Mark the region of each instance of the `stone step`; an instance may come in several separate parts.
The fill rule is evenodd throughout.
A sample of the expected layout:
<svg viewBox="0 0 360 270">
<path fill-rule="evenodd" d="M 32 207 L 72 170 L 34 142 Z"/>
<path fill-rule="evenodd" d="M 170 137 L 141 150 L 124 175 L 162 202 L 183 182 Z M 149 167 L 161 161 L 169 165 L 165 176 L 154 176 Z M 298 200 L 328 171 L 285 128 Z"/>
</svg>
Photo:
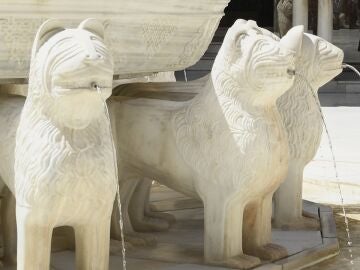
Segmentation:
<svg viewBox="0 0 360 270">
<path fill-rule="evenodd" d="M 191 66 L 185 70 L 189 71 L 192 70 L 209 71 L 211 70 L 214 60 L 212 59 L 202 59 L 195 64 L 196 65 Z"/>
<path fill-rule="evenodd" d="M 222 44 L 221 42 L 212 42 L 209 46 L 205 54 L 203 55 L 209 54 L 207 53 L 212 53 L 216 55 L 218 52 Z"/>
</svg>

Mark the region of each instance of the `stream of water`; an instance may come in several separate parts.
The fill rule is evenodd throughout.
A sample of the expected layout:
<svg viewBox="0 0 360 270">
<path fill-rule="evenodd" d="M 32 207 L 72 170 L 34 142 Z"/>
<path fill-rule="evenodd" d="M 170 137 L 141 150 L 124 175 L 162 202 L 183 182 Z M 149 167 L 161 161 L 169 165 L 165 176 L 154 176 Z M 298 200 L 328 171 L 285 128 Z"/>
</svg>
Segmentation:
<svg viewBox="0 0 360 270">
<path fill-rule="evenodd" d="M 316 103 L 320 113 L 322 122 L 326 133 L 332 157 L 333 166 L 338 187 L 341 205 L 342 210 L 344 218 L 345 227 L 347 238 L 347 245 L 349 249 L 350 264 L 353 265 L 354 261 L 352 250 L 352 240 L 350 231 L 348 218 L 344 203 L 344 199 L 340 181 L 339 176 L 333 145 L 332 141 L 326 121 L 318 98 L 316 93 L 309 83 L 305 77 L 301 76 L 301 74 L 296 73 L 296 75 L 302 77 L 307 84 L 311 90 L 311 93 Z M 343 64 L 342 67 L 344 68 L 348 68 L 352 70 L 360 77 L 360 72 L 356 68 L 352 66 L 347 64 Z"/>
<path fill-rule="evenodd" d="M 109 129 L 111 140 L 113 156 L 115 174 L 117 186 L 116 190 L 117 196 L 116 195 L 118 209 L 119 213 L 119 223 L 121 235 L 122 252 L 122 256 L 123 270 L 126 270 L 126 252 L 124 234 L 124 230 L 123 219 L 121 202 L 120 195 L 120 191 L 118 177 L 117 157 L 116 154 L 115 142 L 113 136 L 113 135 L 108 108 L 106 102 L 103 98 L 102 94 L 101 89 L 95 82 L 93 85 L 94 89 L 95 88 L 99 95 L 104 105 L 104 110 L 108 121 Z"/>
<path fill-rule="evenodd" d="M 184 70 L 184 74 L 185 82 L 188 82 L 187 73 L 185 68 Z"/>
<path fill-rule="evenodd" d="M 342 66 L 343 68 L 347 68 L 350 69 L 360 77 L 360 72 L 354 67 L 348 64 L 344 63 Z"/>
</svg>

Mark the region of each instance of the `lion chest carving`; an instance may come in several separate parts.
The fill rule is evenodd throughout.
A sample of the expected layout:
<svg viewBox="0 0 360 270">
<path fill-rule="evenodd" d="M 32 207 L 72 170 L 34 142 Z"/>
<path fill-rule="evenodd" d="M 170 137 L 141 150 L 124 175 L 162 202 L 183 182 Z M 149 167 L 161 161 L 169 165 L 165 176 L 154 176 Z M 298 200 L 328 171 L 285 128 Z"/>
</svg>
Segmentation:
<svg viewBox="0 0 360 270">
<path fill-rule="evenodd" d="M 54 21 L 47 21 L 39 29 L 33 46 L 28 95 L 21 115 L 16 137 L 15 158 L 15 183 L 14 188 L 16 200 L 18 239 L 18 269 L 49 269 L 51 234 L 54 227 L 65 225 L 73 226 L 75 230 L 79 269 L 107 269 L 108 259 L 110 219 L 116 188 L 114 157 L 108 121 L 104 109 L 104 100 L 110 96 L 113 73 L 113 64 L 108 51 L 103 42 L 103 26 L 94 20 L 90 19 L 85 21 L 77 29 L 63 29 L 59 23 Z M 93 84 L 100 86 L 103 90 L 100 94 L 94 89 Z"/>
<path fill-rule="evenodd" d="M 124 183 L 148 177 L 179 191 L 203 199 L 205 210 L 205 259 L 207 263 L 223 264 L 235 268 L 252 267 L 260 262 L 258 258 L 246 255 L 242 252 L 270 259 L 278 258 L 287 253 L 281 247 L 269 246 L 265 247 L 271 240 L 271 202 L 273 193 L 286 173 L 288 156 L 287 141 L 276 106 L 276 99 L 280 96 L 293 84 L 294 76 L 288 71 L 294 69 L 295 55 L 302 37 L 302 30 L 297 28 L 279 42 L 262 34 L 260 28 L 252 21 L 247 22 L 239 20 L 229 30 L 217 57 L 210 77 L 200 94 L 188 102 L 177 102 L 143 99 L 127 100 L 111 99 L 110 105 L 116 125 L 118 152 L 121 157 L 120 168 L 120 185 L 125 188 L 129 185 Z M 245 231 L 244 247 L 242 238 L 243 226 Z M 242 224 L 244 214 L 248 216 Z"/>
<path fill-rule="evenodd" d="M 275 197 L 275 221 L 278 226 L 284 226 L 296 228 L 318 227 L 318 222 L 302 216 L 302 184 L 304 167 L 313 159 L 319 147 L 322 131 L 322 121 L 319 109 L 319 101 L 317 92 L 319 87 L 330 81 L 342 71 L 343 51 L 330 43 L 316 36 L 304 33 L 302 51 L 296 65 L 296 71 L 297 75 L 294 84 L 291 89 L 280 98 L 277 103 L 281 117 L 285 126 L 289 142 L 289 150 L 290 158 L 288 174 L 284 182 L 281 186 Z"/>
<path fill-rule="evenodd" d="M 342 69 L 343 52 L 338 48 L 326 41 L 316 36 L 309 34 L 304 34 L 303 41 L 302 52 L 296 65 L 296 72 L 297 74 L 294 85 L 277 101 L 278 108 L 285 125 L 289 140 L 290 154 L 291 158 L 306 163 L 310 162 L 316 153 L 320 140 L 322 129 L 322 124 L 320 112 L 318 106 L 320 102 L 317 93 L 319 87 L 325 84 L 339 74 Z"/>
</svg>

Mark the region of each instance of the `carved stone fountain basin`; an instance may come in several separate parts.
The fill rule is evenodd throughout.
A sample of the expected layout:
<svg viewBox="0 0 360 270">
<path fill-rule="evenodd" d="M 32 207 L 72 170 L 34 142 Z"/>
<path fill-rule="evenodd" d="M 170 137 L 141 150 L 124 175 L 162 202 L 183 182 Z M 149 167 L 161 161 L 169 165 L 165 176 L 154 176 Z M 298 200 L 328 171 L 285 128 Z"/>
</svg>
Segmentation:
<svg viewBox="0 0 360 270">
<path fill-rule="evenodd" d="M 35 33 L 42 22 L 49 18 L 63 19 L 69 27 L 75 26 L 84 19 L 91 17 L 103 20 L 106 26 L 106 40 L 112 51 L 115 63 L 115 73 L 120 78 L 135 77 L 159 71 L 171 71 L 180 70 L 194 64 L 203 54 L 209 45 L 229 0 L 198 0 L 194 1 L 174 0 L 61 0 L 1 0 L 0 5 L 0 79 L 27 78 L 30 60 L 30 52 Z"/>
</svg>

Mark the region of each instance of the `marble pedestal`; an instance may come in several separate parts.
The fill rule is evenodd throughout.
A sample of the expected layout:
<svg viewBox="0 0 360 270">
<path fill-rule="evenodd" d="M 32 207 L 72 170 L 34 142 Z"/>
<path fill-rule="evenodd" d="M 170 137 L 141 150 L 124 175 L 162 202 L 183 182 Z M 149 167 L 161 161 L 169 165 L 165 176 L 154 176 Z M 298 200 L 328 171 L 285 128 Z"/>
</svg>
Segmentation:
<svg viewBox="0 0 360 270">
<path fill-rule="evenodd" d="M 151 201 L 152 210 L 168 212 L 172 214 L 176 217 L 177 221 L 169 232 L 155 234 L 158 241 L 157 246 L 152 247 L 132 248 L 127 251 L 127 270 L 134 270 L 142 269 L 153 270 L 224 270 L 229 268 L 216 267 L 203 264 L 203 209 L 201 203 L 162 186 L 156 185 L 153 189 Z M 304 209 L 318 215 L 321 221 L 321 231 L 281 231 L 273 229 L 272 237 L 274 243 L 282 245 L 288 249 L 289 257 L 271 263 L 265 261 L 255 270 L 280 270 L 301 269 L 332 257 L 338 254 L 338 243 L 332 209 L 328 207 L 304 201 Z M 63 252 L 53 253 L 51 266 L 53 270 L 70 270 L 75 269 L 75 261 L 74 252 L 68 251 Z M 122 269 L 121 251 L 117 242 L 112 241 L 112 255 L 110 259 L 110 270 L 117 270 Z M 14 270 L 10 268 L 4 268 L 7 270 Z"/>
</svg>

